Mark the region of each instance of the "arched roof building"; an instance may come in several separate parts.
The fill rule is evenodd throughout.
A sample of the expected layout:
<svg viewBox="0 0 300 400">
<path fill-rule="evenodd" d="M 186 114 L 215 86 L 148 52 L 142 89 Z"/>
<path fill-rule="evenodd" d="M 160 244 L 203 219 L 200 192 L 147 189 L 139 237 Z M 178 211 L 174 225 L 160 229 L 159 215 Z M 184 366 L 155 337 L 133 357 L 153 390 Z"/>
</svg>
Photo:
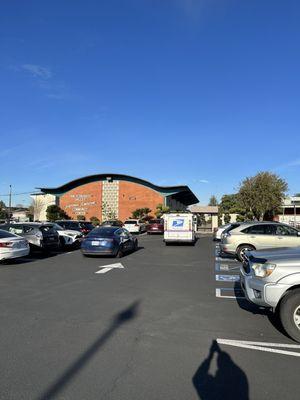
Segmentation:
<svg viewBox="0 0 300 400">
<path fill-rule="evenodd" d="M 164 204 L 175 210 L 183 210 L 189 205 L 197 203 L 198 199 L 188 186 L 184 185 L 178 186 L 160 186 L 139 178 L 122 174 L 108 173 L 87 176 L 69 182 L 55 188 L 39 188 L 43 194 L 51 195 L 55 196 L 57 202 L 67 213 L 72 218 L 76 218 L 77 215 L 83 215 L 88 219 L 94 216 L 102 220 L 109 214 L 119 219 L 124 220 L 131 216 L 131 212 L 138 208 L 142 208 L 147 207 L 151 209 L 153 214 L 158 204 Z"/>
</svg>

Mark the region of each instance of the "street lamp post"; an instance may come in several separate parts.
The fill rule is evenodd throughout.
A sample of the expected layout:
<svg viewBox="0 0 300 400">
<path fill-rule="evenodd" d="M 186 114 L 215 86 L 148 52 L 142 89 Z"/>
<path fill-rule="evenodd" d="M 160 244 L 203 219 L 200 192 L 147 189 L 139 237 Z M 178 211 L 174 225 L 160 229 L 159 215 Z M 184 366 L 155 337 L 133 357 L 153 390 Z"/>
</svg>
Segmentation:
<svg viewBox="0 0 300 400">
<path fill-rule="evenodd" d="M 12 185 L 9 185 L 10 190 L 9 191 L 9 211 L 8 222 L 10 222 L 11 216 L 12 199 Z"/>
</svg>

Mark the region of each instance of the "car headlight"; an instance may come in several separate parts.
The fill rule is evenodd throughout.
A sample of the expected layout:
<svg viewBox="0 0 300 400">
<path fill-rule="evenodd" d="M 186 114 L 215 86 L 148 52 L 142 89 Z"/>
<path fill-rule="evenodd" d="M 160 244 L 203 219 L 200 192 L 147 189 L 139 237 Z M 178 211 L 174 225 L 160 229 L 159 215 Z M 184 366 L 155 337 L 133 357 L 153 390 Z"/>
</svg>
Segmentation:
<svg viewBox="0 0 300 400">
<path fill-rule="evenodd" d="M 269 263 L 261 264 L 257 263 L 252 265 L 252 268 L 254 272 L 255 276 L 263 278 L 270 276 L 274 270 L 275 270 L 276 266 L 275 264 L 267 264 Z"/>
</svg>

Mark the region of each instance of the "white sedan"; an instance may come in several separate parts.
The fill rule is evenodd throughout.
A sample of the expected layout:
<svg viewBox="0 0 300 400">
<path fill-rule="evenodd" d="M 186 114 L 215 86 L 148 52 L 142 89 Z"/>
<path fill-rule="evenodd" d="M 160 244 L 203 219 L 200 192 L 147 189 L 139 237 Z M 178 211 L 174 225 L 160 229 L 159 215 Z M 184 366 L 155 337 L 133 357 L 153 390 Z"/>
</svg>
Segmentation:
<svg viewBox="0 0 300 400">
<path fill-rule="evenodd" d="M 22 257 L 28 255 L 30 251 L 29 244 L 27 240 L 22 237 L 6 231 L 0 229 L 0 261 L 3 260 Z"/>
</svg>

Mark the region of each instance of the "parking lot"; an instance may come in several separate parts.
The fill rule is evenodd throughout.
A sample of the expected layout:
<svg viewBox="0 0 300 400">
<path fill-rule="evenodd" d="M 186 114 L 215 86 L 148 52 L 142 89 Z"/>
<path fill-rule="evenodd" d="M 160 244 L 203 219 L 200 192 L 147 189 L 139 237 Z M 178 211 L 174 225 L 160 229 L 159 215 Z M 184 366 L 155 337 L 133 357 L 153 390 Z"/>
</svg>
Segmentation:
<svg viewBox="0 0 300 400">
<path fill-rule="evenodd" d="M 272 314 L 250 305 L 244 298 L 239 286 L 239 263 L 232 259 L 220 258 L 217 246 L 209 236 L 201 236 L 195 246 L 165 246 L 161 236 L 140 235 L 138 251 L 119 259 L 109 258 L 84 258 L 79 250 L 61 253 L 46 258 L 37 256 L 0 265 L 1 300 L 0 304 L 1 326 L 0 336 L 1 352 L 0 398 L 4 400 L 39 399 L 148 399 L 263 399 L 299 399 L 299 378 L 300 346 L 288 338 L 281 330 Z"/>
</svg>

